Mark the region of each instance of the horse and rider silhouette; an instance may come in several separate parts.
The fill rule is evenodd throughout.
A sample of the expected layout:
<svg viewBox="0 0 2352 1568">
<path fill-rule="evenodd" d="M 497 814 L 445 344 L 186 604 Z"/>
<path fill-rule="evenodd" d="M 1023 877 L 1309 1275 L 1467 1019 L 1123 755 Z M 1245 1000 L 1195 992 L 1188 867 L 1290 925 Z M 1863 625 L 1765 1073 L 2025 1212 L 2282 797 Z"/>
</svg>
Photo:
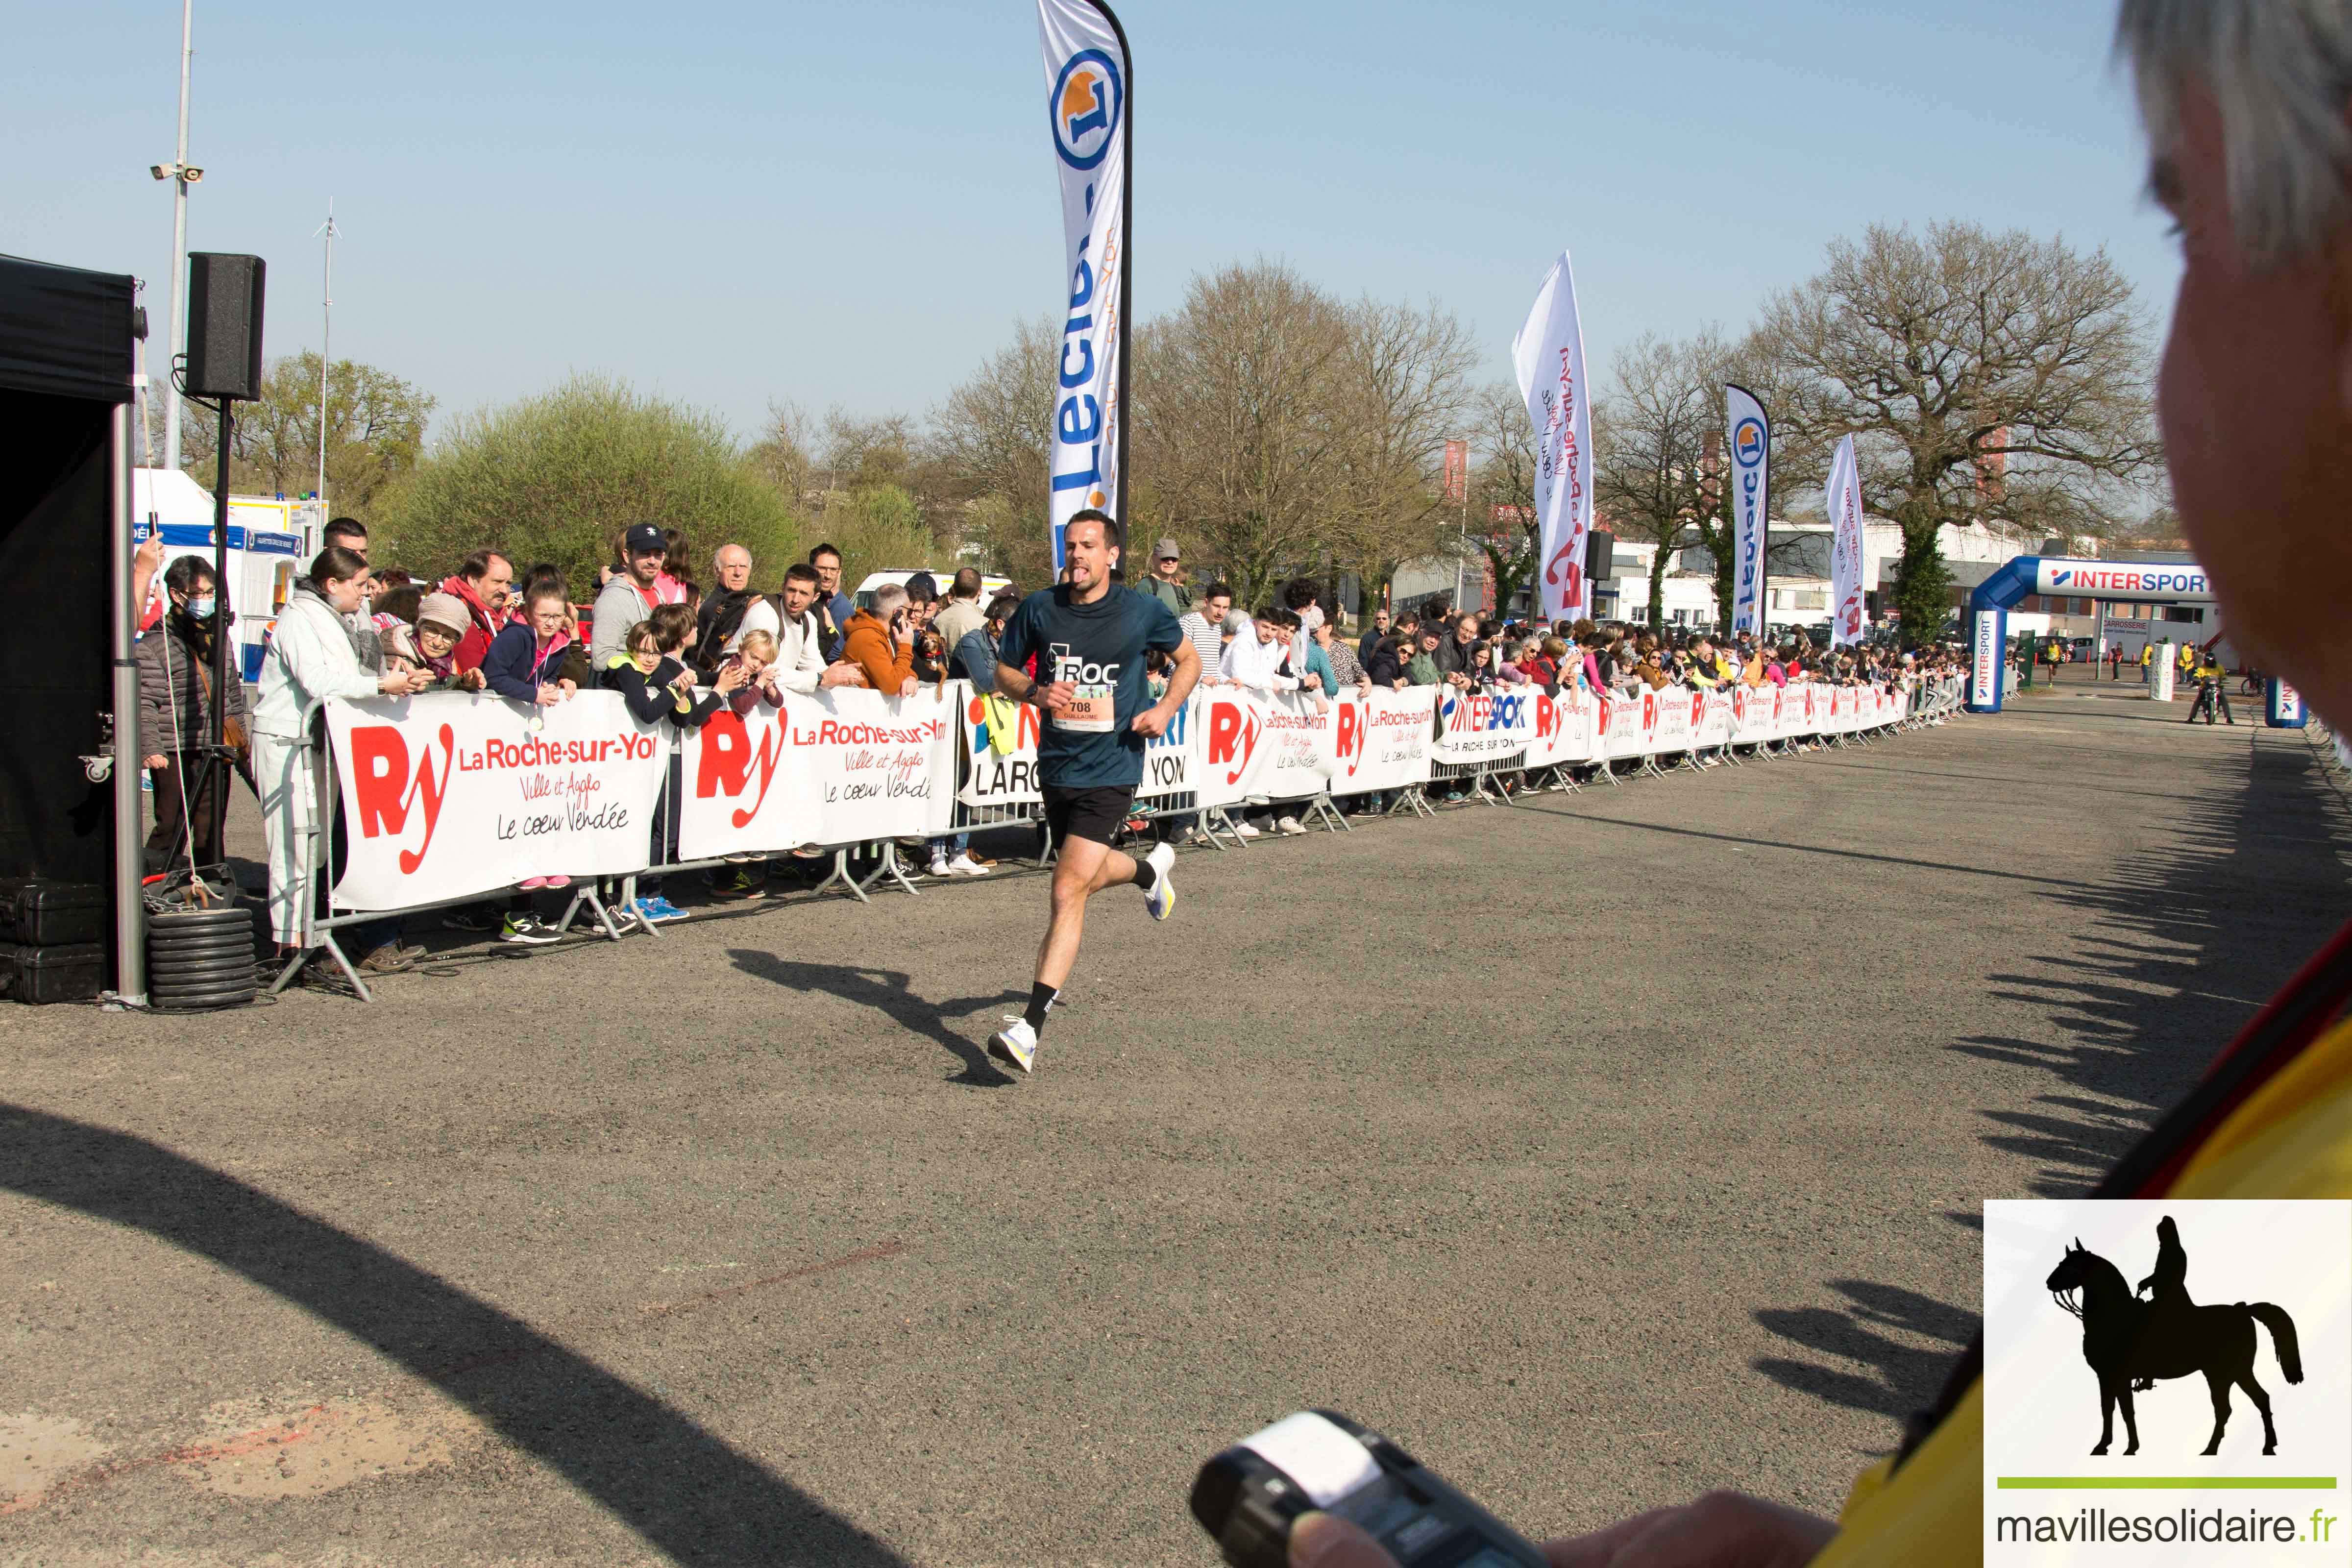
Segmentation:
<svg viewBox="0 0 2352 1568">
<path fill-rule="evenodd" d="M 2175 1221 L 2168 1215 L 2158 1222 L 2158 1249 L 2155 1270 L 2134 1291 L 2116 1266 L 2083 1247 L 2078 1237 L 2045 1282 L 2058 1305 L 2083 1321 L 2083 1354 L 2098 1378 L 2103 1426 L 2094 1456 L 2106 1455 L 2112 1441 L 2115 1409 L 2120 1405 L 2128 1437 L 2126 1456 L 2139 1452 L 2133 1393 L 2152 1388 L 2155 1381 L 2201 1373 L 2208 1383 L 2215 1421 L 2203 1456 L 2216 1455 L 2231 1414 L 2230 1386 L 2242 1387 L 2263 1416 L 2265 1455 L 2276 1454 L 2277 1440 L 2268 1394 L 2252 1375 L 2257 1322 L 2268 1328 L 2286 1382 L 2301 1383 L 2303 1373 L 2295 1328 L 2287 1311 L 2270 1302 L 2198 1306 L 2186 1291 L 2188 1257 Z"/>
</svg>

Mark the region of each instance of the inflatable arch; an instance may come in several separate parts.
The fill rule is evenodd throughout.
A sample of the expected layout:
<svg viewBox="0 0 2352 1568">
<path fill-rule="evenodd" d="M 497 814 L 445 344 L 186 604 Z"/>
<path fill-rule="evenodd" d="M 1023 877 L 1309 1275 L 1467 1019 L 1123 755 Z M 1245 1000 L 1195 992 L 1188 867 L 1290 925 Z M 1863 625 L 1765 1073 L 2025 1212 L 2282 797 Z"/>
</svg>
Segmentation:
<svg viewBox="0 0 2352 1568">
<path fill-rule="evenodd" d="M 1970 668 L 1965 706 L 1975 713 L 1998 712 L 2003 703 L 2002 675 L 2009 611 L 2028 595 L 2085 596 L 2104 601 L 2202 605 L 2216 603 L 2205 570 L 2192 563 L 2133 563 L 2021 555 L 2009 561 L 1971 593 L 1967 617 Z"/>
</svg>

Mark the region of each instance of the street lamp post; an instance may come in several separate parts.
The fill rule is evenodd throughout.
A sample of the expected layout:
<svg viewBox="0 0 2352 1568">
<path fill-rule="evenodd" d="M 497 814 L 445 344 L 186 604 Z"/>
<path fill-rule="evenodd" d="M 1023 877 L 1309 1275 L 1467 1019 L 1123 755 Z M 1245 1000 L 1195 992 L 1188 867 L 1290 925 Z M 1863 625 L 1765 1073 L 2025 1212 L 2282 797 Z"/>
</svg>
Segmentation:
<svg viewBox="0 0 2352 1568">
<path fill-rule="evenodd" d="M 333 239 L 340 234 L 333 218 L 331 196 L 326 221 L 316 234 L 324 239 L 324 263 L 322 290 L 321 366 L 319 396 L 317 498 L 322 517 L 326 508 L 326 479 L 328 431 L 328 399 L 331 319 L 331 265 Z"/>
<path fill-rule="evenodd" d="M 187 264 L 185 221 L 188 187 L 202 179 L 203 170 L 188 166 L 188 125 L 193 0 L 184 0 L 176 159 L 172 164 L 152 166 L 151 173 L 157 181 L 168 178 L 174 182 L 174 239 L 171 325 L 166 352 L 165 427 L 165 467 L 176 472 L 181 465 L 180 399 L 176 381 L 177 362 L 185 343 L 185 300 Z"/>
</svg>

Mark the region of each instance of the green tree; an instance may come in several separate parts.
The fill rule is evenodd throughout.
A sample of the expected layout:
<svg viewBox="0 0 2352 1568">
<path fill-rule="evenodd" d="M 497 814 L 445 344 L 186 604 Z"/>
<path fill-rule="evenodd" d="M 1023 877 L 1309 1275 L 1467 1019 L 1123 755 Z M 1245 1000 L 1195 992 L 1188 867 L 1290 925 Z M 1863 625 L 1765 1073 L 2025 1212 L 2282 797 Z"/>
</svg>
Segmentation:
<svg viewBox="0 0 2352 1568">
<path fill-rule="evenodd" d="M 333 362 L 327 386 L 327 498 L 333 511 L 371 521 L 371 510 L 390 486 L 417 464 L 435 399 L 385 370 L 347 359 Z M 231 489 L 249 493 L 308 495 L 318 488 L 320 355 L 306 352 L 274 362 L 267 370 L 259 399 L 235 405 L 231 449 Z M 183 467 L 208 489 L 216 482 L 217 412 L 183 400 Z"/>
<path fill-rule="evenodd" d="M 592 597 L 622 531 L 637 521 L 681 529 L 690 542 L 692 567 L 700 576 L 719 544 L 738 542 L 752 552 L 758 584 L 772 586 L 800 546 L 800 525 L 782 491 L 758 477 L 719 417 L 673 402 L 638 395 L 624 382 L 580 375 L 541 395 L 460 418 L 445 439 L 385 500 L 373 524 L 383 540 L 374 558 L 424 575 L 446 572 L 473 549 L 493 546 L 521 564 L 548 560 L 562 569 L 574 599 Z"/>
</svg>

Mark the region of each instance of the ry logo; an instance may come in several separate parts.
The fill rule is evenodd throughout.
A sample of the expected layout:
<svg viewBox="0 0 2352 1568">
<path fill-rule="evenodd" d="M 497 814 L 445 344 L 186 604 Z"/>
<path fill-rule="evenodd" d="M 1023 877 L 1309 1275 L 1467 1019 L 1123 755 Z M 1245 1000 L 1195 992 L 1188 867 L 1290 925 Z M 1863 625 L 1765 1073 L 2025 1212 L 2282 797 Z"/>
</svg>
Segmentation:
<svg viewBox="0 0 2352 1568">
<path fill-rule="evenodd" d="M 1362 759 L 1366 740 L 1366 712 L 1351 703 L 1343 703 L 1336 710 L 1335 747 L 1337 760 L 1345 763 L 1347 776 L 1354 777 Z"/>
<path fill-rule="evenodd" d="M 429 847 L 449 785 L 454 757 L 454 735 L 451 726 L 443 724 L 436 736 L 442 754 L 437 782 L 430 748 L 419 760 L 412 776 L 406 742 L 397 726 L 377 725 L 354 727 L 350 735 L 352 794 L 362 838 L 403 835 L 412 807 L 422 807 L 425 835 L 415 849 L 400 852 L 398 863 L 403 875 L 413 875 L 422 864 Z"/>
<path fill-rule="evenodd" d="M 1049 115 L 1059 155 L 1072 169 L 1092 170 L 1101 163 L 1118 128 L 1123 108 L 1123 84 L 1118 67 L 1107 51 L 1088 48 L 1075 55 L 1064 67 L 1049 96 Z"/>
<path fill-rule="evenodd" d="M 1235 703 L 1220 701 L 1211 705 L 1208 763 L 1213 767 L 1231 763 L 1231 770 L 1225 774 L 1225 784 L 1236 784 L 1249 764 L 1263 726 L 1255 710 Z"/>
<path fill-rule="evenodd" d="M 767 726 L 757 748 L 753 748 L 740 716 L 722 710 L 706 724 L 701 733 L 701 752 L 696 778 L 696 798 L 709 799 L 719 794 L 740 801 L 756 772 L 758 786 L 748 805 L 739 805 L 730 815 L 730 825 L 741 829 L 757 815 L 770 788 L 785 740 L 785 726 L 780 722 Z"/>
</svg>

